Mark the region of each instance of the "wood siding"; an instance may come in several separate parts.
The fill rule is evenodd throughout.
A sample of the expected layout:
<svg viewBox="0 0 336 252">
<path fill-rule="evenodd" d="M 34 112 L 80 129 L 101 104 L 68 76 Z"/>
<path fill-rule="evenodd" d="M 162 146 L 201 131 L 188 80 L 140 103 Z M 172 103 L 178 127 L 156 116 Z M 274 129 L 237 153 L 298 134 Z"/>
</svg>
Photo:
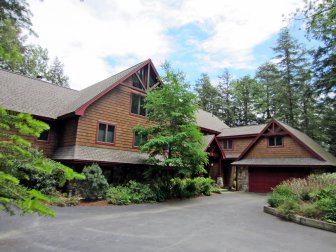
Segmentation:
<svg viewBox="0 0 336 252">
<path fill-rule="evenodd" d="M 79 118 L 77 132 L 76 144 L 81 145 L 125 150 L 132 151 L 137 151 L 139 150 L 133 147 L 133 135 L 132 128 L 139 124 L 145 126 L 149 126 L 149 124 L 146 117 L 130 114 L 131 98 L 132 93 L 138 93 L 127 86 L 120 85 L 98 100 L 87 109 L 85 115 Z M 96 143 L 97 125 L 99 121 L 109 123 L 115 125 L 115 137 L 113 145 Z"/>
<path fill-rule="evenodd" d="M 312 157 L 312 155 L 302 147 L 289 136 L 284 136 L 283 141 L 283 146 L 275 147 L 268 147 L 268 139 L 267 137 L 263 137 L 258 140 L 258 141 L 247 154 L 244 158 L 244 159 L 253 158 L 293 158 Z"/>
<path fill-rule="evenodd" d="M 76 141 L 77 128 L 78 122 L 78 117 L 73 117 L 68 119 L 62 120 L 59 124 L 59 133 L 60 131 L 59 140 L 59 146 L 68 146 L 75 145 Z"/>
<path fill-rule="evenodd" d="M 227 154 L 239 154 L 243 152 L 243 150 L 245 150 L 247 146 L 251 143 L 254 138 L 254 137 L 250 138 L 240 138 L 232 139 L 232 141 L 233 149 L 224 149 L 224 153 Z M 219 140 L 222 147 L 222 149 L 224 145 L 223 144 L 224 140 L 222 138 L 221 140 Z"/>
<path fill-rule="evenodd" d="M 46 122 L 50 127 L 48 141 L 42 141 L 32 136 L 24 136 L 22 137 L 28 140 L 32 143 L 32 146 L 38 149 L 43 152 L 46 157 L 51 158 L 54 152 L 57 147 L 58 143 L 58 133 L 57 124 L 54 122 Z"/>
</svg>

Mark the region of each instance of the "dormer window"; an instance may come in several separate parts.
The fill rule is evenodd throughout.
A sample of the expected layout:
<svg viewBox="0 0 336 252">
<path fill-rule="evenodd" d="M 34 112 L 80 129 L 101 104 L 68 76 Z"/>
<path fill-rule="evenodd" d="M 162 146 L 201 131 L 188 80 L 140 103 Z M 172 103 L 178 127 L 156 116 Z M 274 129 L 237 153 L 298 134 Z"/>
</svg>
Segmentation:
<svg viewBox="0 0 336 252">
<path fill-rule="evenodd" d="M 283 146 L 283 137 L 281 136 L 270 136 L 268 139 L 268 146 L 271 147 L 276 147 Z"/>
<path fill-rule="evenodd" d="M 224 139 L 223 144 L 223 149 L 225 150 L 229 150 L 233 149 L 233 143 L 232 139 Z"/>
</svg>

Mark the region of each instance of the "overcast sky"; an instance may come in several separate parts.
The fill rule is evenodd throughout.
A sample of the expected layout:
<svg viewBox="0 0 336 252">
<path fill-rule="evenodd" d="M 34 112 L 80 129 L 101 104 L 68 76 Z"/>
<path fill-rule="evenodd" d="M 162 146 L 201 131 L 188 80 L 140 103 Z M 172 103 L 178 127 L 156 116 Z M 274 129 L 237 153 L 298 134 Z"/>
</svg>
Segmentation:
<svg viewBox="0 0 336 252">
<path fill-rule="evenodd" d="M 158 71 L 163 60 L 168 60 L 173 66 L 185 72 L 191 84 L 199 77 L 202 72 L 208 72 L 213 80 L 227 67 L 236 77 L 248 73 L 253 73 L 257 66 L 269 59 L 272 55 L 271 47 L 276 39 L 279 30 L 287 24 L 283 20 L 283 14 L 287 15 L 302 5 L 302 0 L 83 0 L 30 0 L 29 4 L 33 14 L 33 28 L 40 37 L 31 40 L 48 49 L 51 57 L 58 56 L 65 66 L 65 72 L 70 78 L 70 86 L 75 89 L 80 89 L 93 84 L 137 63 L 151 58 Z"/>
</svg>

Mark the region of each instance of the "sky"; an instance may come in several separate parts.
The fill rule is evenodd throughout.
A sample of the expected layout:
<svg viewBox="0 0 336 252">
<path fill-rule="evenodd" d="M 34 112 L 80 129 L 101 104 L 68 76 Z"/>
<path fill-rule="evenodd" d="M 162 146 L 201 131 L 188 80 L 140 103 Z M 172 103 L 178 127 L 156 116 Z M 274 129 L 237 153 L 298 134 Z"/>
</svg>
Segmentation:
<svg viewBox="0 0 336 252">
<path fill-rule="evenodd" d="M 50 58 L 57 56 L 64 64 L 64 71 L 69 77 L 70 88 L 80 90 L 147 59 L 151 58 L 159 73 L 161 64 L 166 60 L 175 68 L 185 72 L 187 81 L 192 84 L 200 77 L 201 73 L 208 73 L 212 81 L 215 85 L 219 76 L 226 68 L 235 78 L 248 74 L 253 75 L 258 66 L 273 57 L 272 49 L 281 28 L 289 24 L 283 19 L 303 4 L 303 0 L 146 0 L 42 0 L 28 0 L 32 14 L 33 29 L 39 36 L 29 38 L 29 43 L 36 43 L 48 49 Z M 295 24 L 291 28 L 293 36 L 303 39 L 302 33 Z"/>
</svg>

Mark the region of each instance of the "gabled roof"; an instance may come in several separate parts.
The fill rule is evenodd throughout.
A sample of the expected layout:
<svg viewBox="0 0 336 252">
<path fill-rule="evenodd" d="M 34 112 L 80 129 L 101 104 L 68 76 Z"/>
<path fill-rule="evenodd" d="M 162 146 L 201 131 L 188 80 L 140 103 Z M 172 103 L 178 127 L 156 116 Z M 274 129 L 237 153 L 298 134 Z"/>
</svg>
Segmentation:
<svg viewBox="0 0 336 252">
<path fill-rule="evenodd" d="M 264 128 L 258 135 L 251 143 L 241 154 L 238 159 L 238 160 L 242 160 L 245 155 L 249 152 L 258 141 L 272 124 L 278 125 L 278 126 L 288 134 L 299 144 L 309 152 L 317 159 L 321 161 L 325 161 L 326 163 L 325 164 L 329 165 L 336 166 L 336 159 L 333 155 L 328 152 L 321 146 L 308 136 L 302 132 L 298 131 L 300 130 L 295 129 L 288 125 L 275 119 L 271 119 L 273 120 L 267 124 Z"/>
<path fill-rule="evenodd" d="M 221 155 L 222 158 L 226 157 L 225 156 L 224 152 L 216 138 L 216 135 L 215 134 L 211 134 L 209 135 L 203 135 L 203 141 L 205 145 L 204 150 L 204 151 L 208 151 L 207 150 L 213 142 L 214 142 L 216 146 L 217 146 L 220 151 Z"/>
<path fill-rule="evenodd" d="M 75 112 L 76 115 L 83 115 L 87 107 L 95 101 L 110 91 L 139 70 L 146 65 L 149 64 L 151 65 L 158 77 L 158 75 L 152 62 L 151 59 L 145 61 L 137 64 L 121 72 L 106 79 L 84 89 L 80 91 L 80 96 L 71 103 L 69 105 L 63 112 L 64 115 L 70 113 Z"/>
<path fill-rule="evenodd" d="M 282 126 L 290 133 L 294 136 L 305 145 L 308 147 L 323 159 L 329 163 L 335 166 L 336 166 L 336 157 L 332 155 L 332 154 L 328 152 L 320 145 L 312 139 L 307 135 L 300 131 L 282 122 L 278 121 L 277 122 Z"/>
<path fill-rule="evenodd" d="M 212 114 L 201 109 L 199 109 L 196 114 L 196 121 L 198 126 L 202 129 L 213 131 L 215 132 L 213 133 L 219 133 L 224 129 L 230 128 L 224 123 L 224 122 L 217 117 Z"/>
<path fill-rule="evenodd" d="M 84 115 L 85 109 L 95 101 L 120 84 L 138 70 L 148 64 L 150 64 L 156 75 L 158 76 L 157 72 L 151 60 L 148 59 L 106 79 L 84 89 L 80 91 L 62 87 L 37 79 L 31 78 L 18 74 L 3 70 L 0 70 L 0 106 L 3 106 L 7 109 L 15 111 L 28 113 L 44 117 L 55 119 L 70 113 L 74 113 L 77 115 Z"/>
<path fill-rule="evenodd" d="M 222 130 L 222 131 L 217 137 L 222 138 L 220 137 L 226 138 L 224 137 L 239 136 L 245 136 L 249 135 L 254 136 L 258 135 L 261 131 L 265 128 L 266 124 L 262 124 L 260 125 L 254 125 L 238 127 L 227 128 Z"/>
<path fill-rule="evenodd" d="M 63 109 L 66 107 L 68 103 L 79 97 L 79 91 L 62 87 L 37 79 L 31 78 L 18 74 L 3 70 L 0 70 L 0 106 L 2 106 L 9 110 L 28 113 L 44 117 L 56 119 L 58 115 L 62 113 Z"/>
</svg>

